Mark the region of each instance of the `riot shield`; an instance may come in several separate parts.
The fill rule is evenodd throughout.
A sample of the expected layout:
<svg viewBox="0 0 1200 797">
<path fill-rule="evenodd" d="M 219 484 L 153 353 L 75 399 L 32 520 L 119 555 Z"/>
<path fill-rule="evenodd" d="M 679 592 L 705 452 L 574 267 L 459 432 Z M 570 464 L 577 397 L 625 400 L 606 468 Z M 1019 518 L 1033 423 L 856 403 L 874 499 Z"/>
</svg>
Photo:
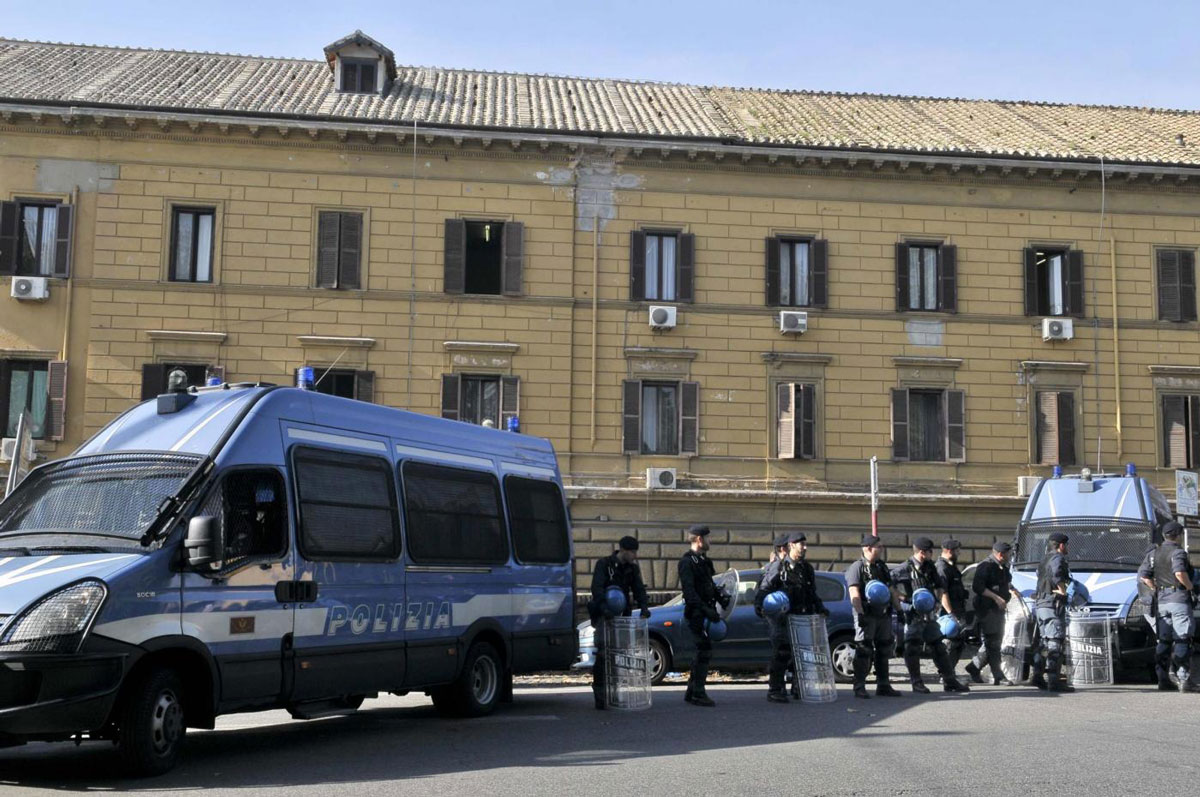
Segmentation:
<svg viewBox="0 0 1200 797">
<path fill-rule="evenodd" d="M 640 617 L 616 617 L 603 621 L 605 682 L 605 702 L 609 708 L 623 710 L 641 710 L 651 708 L 651 678 L 653 669 L 649 645 L 647 620 Z"/>
<path fill-rule="evenodd" d="M 794 659 L 796 676 L 800 687 L 802 702 L 823 703 L 834 702 L 838 696 L 824 615 L 819 614 L 807 615 L 796 615 L 788 614 L 788 631 Z"/>
<path fill-rule="evenodd" d="M 730 597 L 729 605 L 721 610 L 721 619 L 728 620 L 737 605 L 739 598 L 739 575 L 737 570 L 732 568 L 713 578 L 718 591 L 723 592 Z"/>
<path fill-rule="evenodd" d="M 1107 613 L 1096 613 L 1084 611 L 1068 612 L 1065 666 L 1065 671 L 1069 682 L 1076 687 L 1114 684 L 1112 631 L 1112 616 Z"/>
<path fill-rule="evenodd" d="M 1033 640 L 1034 621 L 1024 598 L 1013 598 L 1008 602 L 1005 614 L 1005 622 L 1001 645 L 1001 669 L 1007 679 L 1015 683 L 1021 683 L 1025 678 L 1025 667 L 1028 661 L 1028 652 Z"/>
</svg>

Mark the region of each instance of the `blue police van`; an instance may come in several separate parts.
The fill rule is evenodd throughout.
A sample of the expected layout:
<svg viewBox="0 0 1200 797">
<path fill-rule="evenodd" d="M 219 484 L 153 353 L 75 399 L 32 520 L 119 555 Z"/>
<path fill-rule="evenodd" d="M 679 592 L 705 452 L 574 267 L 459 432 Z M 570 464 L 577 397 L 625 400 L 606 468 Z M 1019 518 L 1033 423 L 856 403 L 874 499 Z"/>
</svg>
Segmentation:
<svg viewBox="0 0 1200 797">
<path fill-rule="evenodd" d="M 510 697 L 514 674 L 570 667 L 576 652 L 569 522 L 554 451 L 548 441 L 292 388 L 245 384 L 175 391 L 136 406 L 108 425 L 70 457 L 37 467 L 0 506 L 0 745 L 36 740 L 112 739 L 128 768 L 144 775 L 167 771 L 176 761 L 187 727 L 212 728 L 216 716 L 283 707 L 300 719 L 347 713 L 377 693 L 427 692 L 441 711 L 468 716 L 485 714 Z"/>
</svg>

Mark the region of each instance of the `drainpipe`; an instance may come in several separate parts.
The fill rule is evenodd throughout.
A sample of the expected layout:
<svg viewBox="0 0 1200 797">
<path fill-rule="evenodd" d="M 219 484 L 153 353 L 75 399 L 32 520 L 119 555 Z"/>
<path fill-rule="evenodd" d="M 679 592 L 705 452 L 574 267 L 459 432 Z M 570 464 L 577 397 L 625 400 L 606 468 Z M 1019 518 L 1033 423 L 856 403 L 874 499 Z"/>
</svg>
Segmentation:
<svg viewBox="0 0 1200 797">
<path fill-rule="evenodd" d="M 596 427 L 597 357 L 598 305 L 598 253 L 599 231 L 598 213 L 593 214 L 593 273 L 592 296 L 591 363 L 591 398 L 590 403 L 591 417 L 590 424 L 591 428 L 590 439 L 593 450 L 596 442 Z"/>
<path fill-rule="evenodd" d="M 75 281 L 75 275 L 73 271 L 73 255 L 75 246 L 78 215 L 80 211 L 79 202 L 79 186 L 75 186 L 72 191 L 71 198 L 72 211 L 70 237 L 70 249 L 68 253 L 67 270 L 67 283 L 64 316 L 62 342 L 59 354 L 59 360 L 68 360 L 69 348 L 69 338 L 72 318 L 73 296 L 73 288 Z"/>
<path fill-rule="evenodd" d="M 1115 428 L 1118 465 L 1123 457 L 1122 424 L 1119 343 L 1119 327 L 1117 293 L 1117 278 L 1115 254 L 1115 238 L 1110 232 L 1110 257 L 1113 327 L 1114 390 L 1115 396 Z"/>
</svg>

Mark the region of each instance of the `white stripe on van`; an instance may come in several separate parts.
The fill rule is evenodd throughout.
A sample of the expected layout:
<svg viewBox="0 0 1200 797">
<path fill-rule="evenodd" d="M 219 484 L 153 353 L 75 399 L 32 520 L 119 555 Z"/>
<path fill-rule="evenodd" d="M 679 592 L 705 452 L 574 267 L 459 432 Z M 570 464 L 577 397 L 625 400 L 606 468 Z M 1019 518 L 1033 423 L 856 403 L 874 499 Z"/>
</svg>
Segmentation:
<svg viewBox="0 0 1200 797">
<path fill-rule="evenodd" d="M 492 462 L 486 458 L 475 457 L 416 447 L 397 444 L 395 448 L 397 454 L 410 456 L 442 462 L 449 462 L 486 468 L 492 468 Z"/>
<path fill-rule="evenodd" d="M 521 473 L 528 475 L 554 479 L 556 474 L 553 470 L 533 466 L 515 462 L 503 461 L 502 466 L 506 472 Z"/>
<path fill-rule="evenodd" d="M 556 614 L 566 598 L 566 593 L 519 593 L 517 594 L 483 594 L 474 596 L 466 602 L 454 603 L 452 607 L 452 626 L 457 627 L 467 627 L 479 619 L 489 617 L 546 615 Z"/>
<path fill-rule="evenodd" d="M 180 634 L 181 628 L 178 614 L 173 613 L 168 615 L 148 615 L 123 619 L 96 625 L 93 630 L 98 635 L 136 645 L 141 644 L 150 639 L 163 636 L 172 636 Z"/>
<path fill-rule="evenodd" d="M 170 450 L 173 451 L 178 451 L 185 445 L 206 426 L 220 415 L 236 405 L 243 403 L 245 399 L 233 399 L 220 407 L 197 425 L 175 444 Z"/>
<path fill-rule="evenodd" d="M 288 429 L 288 436 L 293 439 L 344 446 L 386 453 L 387 449 L 385 444 L 378 441 L 368 440 L 342 435 L 298 429 Z"/>
<path fill-rule="evenodd" d="M 1119 502 L 1114 513 L 1114 518 L 1118 518 L 1122 517 L 1123 506 L 1129 495 L 1130 490 L 1134 485 L 1134 480 L 1130 480 L 1126 483 Z"/>
<path fill-rule="evenodd" d="M 123 554 L 100 559 L 92 559 L 67 565 L 50 568 L 44 568 L 62 555 L 51 555 L 9 572 L 0 575 L 0 587 L 6 587 L 18 583 L 41 577 L 84 568 L 91 568 L 107 563 L 136 557 L 138 554 Z"/>
</svg>

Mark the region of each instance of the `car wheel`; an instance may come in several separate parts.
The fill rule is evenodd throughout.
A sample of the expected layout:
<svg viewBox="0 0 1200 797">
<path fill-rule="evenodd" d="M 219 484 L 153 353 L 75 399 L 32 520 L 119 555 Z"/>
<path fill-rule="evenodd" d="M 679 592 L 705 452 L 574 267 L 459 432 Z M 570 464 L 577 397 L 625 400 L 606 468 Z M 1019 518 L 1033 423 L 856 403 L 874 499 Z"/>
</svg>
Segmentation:
<svg viewBox="0 0 1200 797">
<path fill-rule="evenodd" d="M 118 753 L 124 768 L 131 774 L 139 776 L 160 775 L 175 767 L 186 731 L 182 682 L 174 670 L 154 669 L 144 674 L 131 685 L 117 714 L 117 733 Z"/>
<path fill-rule="evenodd" d="M 854 674 L 853 664 L 856 647 L 852 635 L 844 634 L 836 637 L 830 641 L 831 658 L 835 681 L 844 684 L 852 683 Z"/>
<path fill-rule="evenodd" d="M 502 690 L 501 678 L 503 669 L 499 655 L 491 644 L 481 641 L 475 643 L 469 648 L 463 668 L 455 682 L 447 686 L 432 690 L 431 694 L 435 707 L 444 714 L 468 717 L 479 717 L 491 713 L 499 701 Z"/>
<path fill-rule="evenodd" d="M 671 665 L 671 655 L 667 644 L 659 638 L 651 638 L 649 643 L 651 659 L 651 685 L 656 686 L 663 682 Z"/>
</svg>

